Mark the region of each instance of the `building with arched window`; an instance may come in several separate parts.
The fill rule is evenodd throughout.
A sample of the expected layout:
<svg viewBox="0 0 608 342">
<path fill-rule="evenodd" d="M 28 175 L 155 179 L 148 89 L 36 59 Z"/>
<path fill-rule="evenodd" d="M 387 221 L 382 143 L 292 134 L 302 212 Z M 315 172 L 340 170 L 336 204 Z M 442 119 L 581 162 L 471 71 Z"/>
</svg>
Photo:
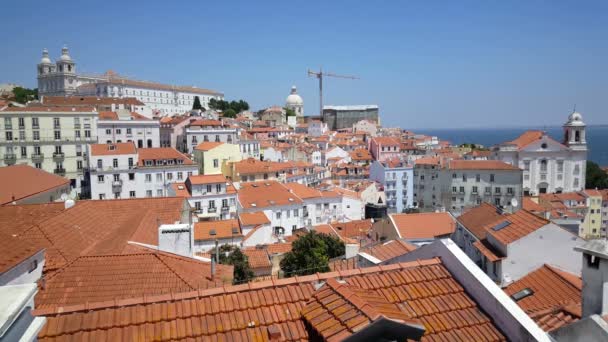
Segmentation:
<svg viewBox="0 0 608 342">
<path fill-rule="evenodd" d="M 527 131 L 513 141 L 506 142 L 494 147 L 492 157 L 516 166 L 523 170 L 523 189 L 524 195 L 536 195 L 544 193 L 556 193 L 578 191 L 585 188 L 585 178 L 587 151 L 585 124 L 582 120 L 582 115 L 574 111 L 563 126 L 564 130 L 564 137 L 561 143 L 555 140 L 542 131 Z"/>
</svg>

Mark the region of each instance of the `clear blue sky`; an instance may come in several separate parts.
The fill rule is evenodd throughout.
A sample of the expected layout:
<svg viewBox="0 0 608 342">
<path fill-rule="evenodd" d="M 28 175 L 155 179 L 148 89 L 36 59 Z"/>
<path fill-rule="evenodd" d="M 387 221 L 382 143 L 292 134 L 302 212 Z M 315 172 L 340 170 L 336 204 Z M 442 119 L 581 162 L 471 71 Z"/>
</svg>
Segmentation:
<svg viewBox="0 0 608 342">
<path fill-rule="evenodd" d="M 0 30 L 4 38 L 0 48 L 0 82 L 14 82 L 32 87 L 36 85 L 35 64 L 39 61 L 42 48 L 48 48 L 53 59 L 58 57 L 63 43 L 68 45 L 80 71 L 100 73 L 109 69 L 135 78 L 178 84 L 190 84 L 223 91 L 228 99 L 246 99 L 255 109 L 283 102 L 294 83 L 304 99 L 306 115 L 318 112 L 317 81 L 306 76 L 306 68 L 322 68 L 337 73 L 358 75 L 361 80 L 328 79 L 325 85 L 326 104 L 379 104 L 384 125 L 399 125 L 405 128 L 481 127 L 561 124 L 575 103 L 589 124 L 608 124 L 608 1 L 382 1 L 378 2 L 330 1 L 315 2 L 311 1 L 115 1 L 12 1 L 1 4 Z"/>
</svg>

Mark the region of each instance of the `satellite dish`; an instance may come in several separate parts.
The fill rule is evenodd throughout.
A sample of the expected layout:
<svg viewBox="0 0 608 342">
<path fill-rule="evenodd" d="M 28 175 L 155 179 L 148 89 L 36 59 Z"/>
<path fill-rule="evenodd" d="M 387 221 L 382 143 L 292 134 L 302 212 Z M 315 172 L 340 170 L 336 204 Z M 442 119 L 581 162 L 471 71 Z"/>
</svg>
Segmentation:
<svg viewBox="0 0 608 342">
<path fill-rule="evenodd" d="M 62 202 L 64 202 L 68 199 L 68 195 L 65 193 L 63 193 L 60 198 Z"/>
<path fill-rule="evenodd" d="M 518 203 L 519 204 L 517 199 L 516 198 L 512 198 L 514 199 L 511 199 L 510 203 L 512 207 L 518 207 Z"/>
</svg>

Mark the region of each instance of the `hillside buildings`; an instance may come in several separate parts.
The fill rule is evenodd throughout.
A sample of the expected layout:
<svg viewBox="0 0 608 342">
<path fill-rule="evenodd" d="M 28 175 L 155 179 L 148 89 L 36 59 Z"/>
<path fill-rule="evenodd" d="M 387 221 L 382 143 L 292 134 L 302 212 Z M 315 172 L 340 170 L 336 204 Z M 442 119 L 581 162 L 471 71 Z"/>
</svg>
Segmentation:
<svg viewBox="0 0 608 342">
<path fill-rule="evenodd" d="M 542 131 L 527 131 L 515 140 L 503 143 L 495 147 L 492 158 L 500 160 L 518 167 L 523 170 L 523 190 L 525 195 L 536 195 L 546 193 L 572 192 L 584 189 L 585 181 L 587 150 L 585 124 L 580 113 L 574 112 L 568 117 L 568 121 L 564 125 L 564 131 L 563 144 L 548 136 Z"/>
<path fill-rule="evenodd" d="M 413 208 L 414 198 L 414 185 L 413 166 L 397 159 L 395 160 L 389 160 L 382 162 L 375 160 L 370 167 L 370 179 L 378 182 L 383 185 L 386 196 L 386 205 L 389 213 L 401 213 L 408 209 Z"/>
<path fill-rule="evenodd" d="M 198 96 L 203 107 L 208 108 L 209 99 L 223 99 L 223 94 L 215 91 L 191 86 L 177 86 L 145 81 L 136 80 L 122 76 L 110 71 L 102 75 L 86 75 L 76 73 L 76 62 L 71 58 L 68 48 L 64 46 L 59 59 L 54 64 L 50 59 L 48 50 L 44 49 L 40 62 L 37 67 L 39 97 L 81 95 L 103 97 L 133 97 L 144 103 L 154 111 L 160 114 L 169 115 L 181 114 L 192 109 L 194 98 Z"/>
</svg>

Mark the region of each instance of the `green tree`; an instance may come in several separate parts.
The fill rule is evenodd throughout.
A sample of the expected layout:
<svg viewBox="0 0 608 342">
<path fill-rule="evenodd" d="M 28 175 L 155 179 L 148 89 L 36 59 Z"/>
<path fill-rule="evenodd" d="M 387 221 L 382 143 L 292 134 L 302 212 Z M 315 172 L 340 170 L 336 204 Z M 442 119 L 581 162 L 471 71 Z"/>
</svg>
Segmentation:
<svg viewBox="0 0 608 342">
<path fill-rule="evenodd" d="M 586 166 L 586 182 L 585 187 L 588 189 L 608 189 L 608 175 L 605 171 L 601 169 L 599 165 L 591 161 L 587 161 Z"/>
<path fill-rule="evenodd" d="M 329 271 L 329 259 L 341 256 L 345 254 L 345 248 L 344 243 L 337 238 L 323 234 L 312 231 L 293 242 L 292 251 L 285 254 L 284 258 L 280 263 L 281 270 L 288 276 L 313 274 L 317 272 L 325 272 Z"/>
<path fill-rule="evenodd" d="M 204 111 L 206 109 L 201 105 L 200 98 L 197 96 L 195 96 L 193 104 L 193 110 L 200 110 Z"/>
<path fill-rule="evenodd" d="M 252 271 L 248 262 L 248 258 L 238 247 L 231 245 L 226 244 L 219 247 L 219 251 L 220 255 L 219 259 L 221 264 L 226 264 L 234 266 L 233 278 L 233 284 L 238 284 L 246 282 L 250 280 L 254 277 L 253 271 Z"/>
<path fill-rule="evenodd" d="M 223 117 L 234 118 L 236 117 L 236 111 L 234 109 L 230 108 L 228 108 L 228 109 L 224 111 L 222 115 Z"/>
<path fill-rule="evenodd" d="M 286 115 L 287 117 L 291 116 L 295 116 L 296 114 L 294 110 L 290 108 L 285 107 L 284 110 L 286 111 Z"/>
<path fill-rule="evenodd" d="M 20 87 L 15 87 L 12 91 L 14 95 L 14 98 L 16 102 L 24 104 L 28 102 L 33 100 L 38 99 L 38 90 L 37 88 L 33 89 L 31 89 Z"/>
</svg>

